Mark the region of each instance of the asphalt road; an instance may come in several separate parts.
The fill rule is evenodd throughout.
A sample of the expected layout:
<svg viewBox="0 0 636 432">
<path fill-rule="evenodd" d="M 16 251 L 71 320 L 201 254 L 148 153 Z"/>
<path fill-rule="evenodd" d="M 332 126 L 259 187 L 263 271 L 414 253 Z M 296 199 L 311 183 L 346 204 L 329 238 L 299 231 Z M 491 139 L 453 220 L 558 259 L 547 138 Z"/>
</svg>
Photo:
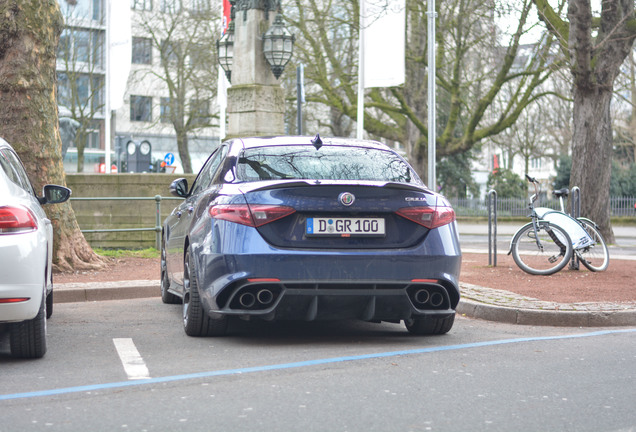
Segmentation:
<svg viewBox="0 0 636 432">
<path fill-rule="evenodd" d="M 0 340 L 0 431 L 111 431 L 116 430 L 199 431 L 531 431 L 542 430 L 579 431 L 635 430 L 636 426 L 636 329 L 587 329 L 519 326 L 458 318 L 450 334 L 437 337 L 413 337 L 401 325 L 357 323 L 238 323 L 227 338 L 190 338 L 181 329 L 179 306 L 167 306 L 156 298 L 150 299 L 58 304 L 49 323 L 49 350 L 45 358 L 33 362 L 9 358 L 6 334 Z"/>
</svg>

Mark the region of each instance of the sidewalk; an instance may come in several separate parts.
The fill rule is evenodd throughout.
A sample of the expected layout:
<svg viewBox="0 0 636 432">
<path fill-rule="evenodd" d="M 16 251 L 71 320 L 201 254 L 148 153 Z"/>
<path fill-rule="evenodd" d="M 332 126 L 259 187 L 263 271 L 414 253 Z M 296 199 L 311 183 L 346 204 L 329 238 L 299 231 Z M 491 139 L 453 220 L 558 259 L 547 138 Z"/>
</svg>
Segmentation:
<svg viewBox="0 0 636 432">
<path fill-rule="evenodd" d="M 460 284 L 462 298 L 457 308 L 457 313 L 463 316 L 493 321 L 525 325 L 569 326 L 574 327 L 636 326 L 636 293 L 634 303 L 562 303 L 548 302 L 521 296 L 510 292 L 463 283 Z M 156 297 L 160 296 L 160 280 L 132 280 L 121 282 L 55 284 L 54 303 L 114 300 Z M 618 245 L 609 248 L 612 259 L 631 261 L 636 260 L 636 227 L 614 227 Z M 472 252 L 487 253 L 487 224 L 465 224 L 460 223 L 459 227 L 463 250 Z M 500 224 L 498 234 L 507 241 L 518 225 Z M 498 253 L 508 252 L 499 246 Z"/>
</svg>

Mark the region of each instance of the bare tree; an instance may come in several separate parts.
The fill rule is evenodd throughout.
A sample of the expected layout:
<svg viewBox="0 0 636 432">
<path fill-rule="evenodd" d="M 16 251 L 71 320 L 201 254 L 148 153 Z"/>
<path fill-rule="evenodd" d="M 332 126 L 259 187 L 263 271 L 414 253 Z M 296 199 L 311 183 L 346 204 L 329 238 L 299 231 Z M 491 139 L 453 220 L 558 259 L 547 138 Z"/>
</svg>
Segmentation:
<svg viewBox="0 0 636 432">
<path fill-rule="evenodd" d="M 512 162 L 515 155 L 522 158 L 524 170 L 524 174 L 531 175 L 530 168 L 530 162 L 534 159 L 550 158 L 555 162 L 558 158 L 558 152 L 557 147 L 548 137 L 544 128 L 544 125 L 549 116 L 540 105 L 536 105 L 525 110 L 515 123 L 505 131 L 492 138 L 492 141 L 501 148 L 505 149 L 508 160 L 506 166 L 508 169 L 512 169 Z"/>
<path fill-rule="evenodd" d="M 57 2 L 44 2 L 40 0 L 0 0 L 0 121 L 3 137 L 12 144 L 22 159 L 36 189 L 40 190 L 46 183 L 66 184 L 61 155 L 61 148 L 56 101 L 56 48 L 63 25 L 63 21 Z M 92 250 L 81 233 L 69 202 L 59 205 L 47 206 L 47 213 L 54 226 L 54 263 L 58 269 L 86 268 L 97 268 L 103 266 L 102 260 Z"/>
<path fill-rule="evenodd" d="M 599 16 L 594 16 L 590 0 L 569 0 L 566 17 L 554 9 L 547 0 L 533 0 L 537 7 L 541 19 L 560 42 L 563 52 L 569 60 L 569 67 L 573 77 L 573 96 L 574 100 L 571 185 L 578 185 L 586 199 L 582 200 L 582 212 L 600 225 L 601 231 L 609 243 L 615 242 L 611 227 L 609 199 L 612 151 L 612 124 L 610 108 L 616 77 L 636 38 L 636 20 L 633 0 L 603 0 Z"/>
<path fill-rule="evenodd" d="M 633 49 L 625 63 L 623 70 L 617 79 L 617 83 L 615 95 L 617 102 L 613 108 L 612 116 L 615 120 L 615 140 L 614 144 L 617 150 L 615 156 L 621 165 L 626 166 L 636 163 L 636 60 L 634 57 L 635 53 Z"/>
<path fill-rule="evenodd" d="M 518 23 L 507 40 L 502 40 L 495 26 L 497 3 L 491 0 L 456 0 L 436 2 L 438 15 L 437 66 L 436 75 L 438 92 L 437 119 L 437 158 L 466 152 L 483 139 L 496 135 L 512 125 L 527 106 L 549 93 L 541 87 L 559 64 L 553 53 L 553 39 L 549 35 L 533 48 L 533 53 L 520 69 L 517 57 L 521 38 L 528 30 L 528 17 L 532 4 L 530 0 L 524 0 L 520 7 Z M 290 0 L 286 17 L 296 29 L 296 60 L 306 64 L 306 79 L 316 86 L 314 91 L 307 90 L 307 101 L 328 105 L 355 121 L 357 100 L 357 44 L 359 29 L 359 0 L 346 2 Z M 404 143 L 411 163 L 426 178 L 428 129 L 426 119 L 428 114 L 426 80 L 428 72 L 426 47 L 427 23 L 425 2 L 407 0 L 407 27 L 406 82 L 404 86 L 385 89 L 372 89 L 367 91 L 365 103 L 365 129 L 370 135 Z"/>
<path fill-rule="evenodd" d="M 168 96 L 162 103 L 162 113 L 158 121 L 169 122 L 172 126 L 176 135 L 178 151 L 185 173 L 193 173 L 188 144 L 189 136 L 204 128 L 218 126 L 218 114 L 213 114 L 211 109 L 216 96 L 218 73 L 215 42 L 220 36 L 220 24 L 219 13 L 206 2 L 186 2 L 168 1 L 156 6 L 155 12 L 141 12 L 135 17 L 145 36 L 151 40 L 152 45 L 160 54 L 160 67 L 137 68 L 132 75 L 133 80 L 149 81 L 163 90 Z"/>
<path fill-rule="evenodd" d="M 84 172 L 84 152 L 88 137 L 95 128 L 95 120 L 96 114 L 101 113 L 104 107 L 103 93 L 104 87 L 103 61 L 104 35 L 103 31 L 93 29 L 90 24 L 91 20 L 87 11 L 74 7 L 73 3 L 66 2 L 63 13 L 66 26 L 62 33 L 58 49 L 58 64 L 62 64 L 62 71 L 58 73 L 58 104 L 69 109 L 71 118 L 79 123 L 76 133 L 74 142 L 77 149 L 77 172 Z"/>
</svg>

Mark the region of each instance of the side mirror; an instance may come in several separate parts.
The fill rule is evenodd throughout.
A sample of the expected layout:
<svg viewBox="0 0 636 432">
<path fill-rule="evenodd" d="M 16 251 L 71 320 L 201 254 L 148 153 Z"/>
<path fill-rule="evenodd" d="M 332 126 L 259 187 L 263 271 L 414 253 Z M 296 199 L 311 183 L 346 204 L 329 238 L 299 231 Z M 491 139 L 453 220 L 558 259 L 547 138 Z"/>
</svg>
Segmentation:
<svg viewBox="0 0 636 432">
<path fill-rule="evenodd" d="M 173 181 L 170 186 L 170 193 L 177 197 L 186 198 L 188 195 L 188 181 L 184 178 L 180 178 Z"/>
<path fill-rule="evenodd" d="M 72 191 L 68 188 L 62 186 L 54 185 L 45 185 L 43 188 L 43 197 L 38 197 L 38 201 L 43 205 L 48 204 L 57 204 L 62 203 L 66 201 L 71 197 Z"/>
</svg>

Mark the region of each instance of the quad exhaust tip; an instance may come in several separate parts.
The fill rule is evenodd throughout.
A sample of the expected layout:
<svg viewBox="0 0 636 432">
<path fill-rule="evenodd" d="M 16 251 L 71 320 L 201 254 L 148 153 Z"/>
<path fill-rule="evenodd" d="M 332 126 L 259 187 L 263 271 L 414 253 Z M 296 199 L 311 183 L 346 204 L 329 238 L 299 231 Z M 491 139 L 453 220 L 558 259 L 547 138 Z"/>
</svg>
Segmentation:
<svg viewBox="0 0 636 432">
<path fill-rule="evenodd" d="M 445 297 L 443 293 L 434 289 L 426 288 L 421 288 L 414 292 L 411 296 L 411 298 L 415 306 L 419 309 L 429 307 L 437 308 L 443 305 L 445 300 Z"/>
<path fill-rule="evenodd" d="M 250 308 L 254 306 L 256 302 L 256 297 L 250 292 L 243 292 L 239 297 L 239 302 L 242 307 L 246 308 Z"/>
<path fill-rule="evenodd" d="M 275 300 L 275 296 L 272 290 L 264 288 L 257 290 L 245 290 L 238 295 L 238 302 L 241 307 L 245 309 L 260 309 L 269 306 Z"/>
</svg>

